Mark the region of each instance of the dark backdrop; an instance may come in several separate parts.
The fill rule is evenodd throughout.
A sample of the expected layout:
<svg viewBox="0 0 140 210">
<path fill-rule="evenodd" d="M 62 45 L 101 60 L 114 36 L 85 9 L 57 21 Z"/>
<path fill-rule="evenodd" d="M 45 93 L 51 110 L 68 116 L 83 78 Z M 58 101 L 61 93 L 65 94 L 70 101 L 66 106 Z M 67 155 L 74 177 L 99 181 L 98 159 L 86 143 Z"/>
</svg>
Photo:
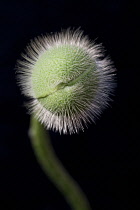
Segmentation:
<svg viewBox="0 0 140 210">
<path fill-rule="evenodd" d="M 138 25 L 138 14 L 136 11 L 137 6 L 133 1 L 119 0 L 88 0 L 78 1 L 74 0 L 68 1 L 60 0 L 28 1 L 1 1 L 0 4 L 0 130 L 0 190 L 1 194 L 0 199 L 0 210 L 25 210 L 29 209 L 36 210 L 56 210 L 54 209 L 66 210 L 70 209 L 64 199 L 54 186 L 44 174 L 36 161 L 28 136 L 29 116 L 24 106 L 24 98 L 20 93 L 19 89 L 16 84 L 14 67 L 18 58 L 30 39 L 41 34 L 59 31 L 63 28 L 72 27 L 76 28 L 80 27 L 92 40 L 96 39 L 96 43 L 103 43 L 106 49 L 106 54 L 111 57 L 117 70 L 117 86 L 111 107 L 106 110 L 95 124 L 90 125 L 88 129 L 78 135 L 60 135 L 57 133 L 50 132 L 54 148 L 59 158 L 72 176 L 79 184 L 86 194 L 94 210 L 124 210 L 129 209 L 128 198 L 128 190 L 134 192 L 134 181 L 131 185 L 128 178 L 137 165 L 132 164 L 132 160 L 137 156 L 136 147 L 133 143 L 136 138 L 135 134 L 138 128 L 137 115 L 138 85 L 136 82 L 136 76 L 138 72 L 136 64 L 136 37 Z M 137 209 L 134 205 L 132 209 Z"/>
</svg>

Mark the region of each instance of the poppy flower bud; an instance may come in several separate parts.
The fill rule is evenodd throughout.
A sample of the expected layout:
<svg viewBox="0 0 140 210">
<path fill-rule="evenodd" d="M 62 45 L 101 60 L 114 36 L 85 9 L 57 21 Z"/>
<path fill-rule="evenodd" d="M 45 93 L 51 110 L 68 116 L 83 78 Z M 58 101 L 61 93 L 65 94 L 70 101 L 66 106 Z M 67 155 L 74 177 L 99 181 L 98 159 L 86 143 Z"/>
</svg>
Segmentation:
<svg viewBox="0 0 140 210">
<path fill-rule="evenodd" d="M 89 122 L 94 121 L 96 117 L 98 117 L 104 107 L 108 105 L 109 97 L 112 92 L 114 85 L 113 79 L 114 75 L 114 70 L 109 59 L 103 58 L 101 45 L 97 45 L 88 40 L 88 36 L 83 36 L 83 32 L 78 30 L 74 31 L 68 29 L 68 30 L 60 32 L 50 36 L 48 35 L 36 38 L 27 46 L 26 54 L 22 54 L 23 59 L 18 62 L 18 81 L 23 93 L 31 99 L 28 105 L 30 111 L 35 114 L 35 115 L 40 122 L 44 124 L 47 129 L 51 129 L 65 133 L 76 133 L 80 130 L 84 130 L 84 126 Z"/>
</svg>

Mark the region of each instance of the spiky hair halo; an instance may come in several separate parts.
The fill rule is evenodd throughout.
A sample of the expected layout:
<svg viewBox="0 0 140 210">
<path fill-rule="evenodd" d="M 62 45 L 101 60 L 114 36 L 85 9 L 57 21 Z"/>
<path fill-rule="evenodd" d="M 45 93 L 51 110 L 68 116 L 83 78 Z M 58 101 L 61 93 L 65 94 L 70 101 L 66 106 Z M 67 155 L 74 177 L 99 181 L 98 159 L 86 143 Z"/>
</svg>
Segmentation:
<svg viewBox="0 0 140 210">
<path fill-rule="evenodd" d="M 30 42 L 26 49 L 26 54 L 22 54 L 22 59 L 18 61 L 17 79 L 22 91 L 22 93 L 30 99 L 28 106 L 30 113 L 33 113 L 40 122 L 44 124 L 47 129 L 52 129 L 61 133 L 78 133 L 79 130 L 84 130 L 84 124 L 86 127 L 88 123 L 94 121 L 99 116 L 103 109 L 107 106 L 114 88 L 114 77 L 115 71 L 109 58 L 103 58 L 103 51 L 101 45 L 98 45 L 90 41 L 87 36 L 83 36 L 83 31 L 67 29 L 53 35 L 47 35 L 36 38 Z"/>
</svg>

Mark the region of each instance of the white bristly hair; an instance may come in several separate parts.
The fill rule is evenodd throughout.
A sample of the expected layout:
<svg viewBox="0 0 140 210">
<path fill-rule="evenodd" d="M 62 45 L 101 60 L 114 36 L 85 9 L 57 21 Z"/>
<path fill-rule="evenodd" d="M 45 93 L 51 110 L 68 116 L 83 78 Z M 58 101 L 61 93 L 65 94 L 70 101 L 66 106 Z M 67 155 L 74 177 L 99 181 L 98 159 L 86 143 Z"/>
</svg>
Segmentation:
<svg viewBox="0 0 140 210">
<path fill-rule="evenodd" d="M 108 106 L 108 104 L 111 99 L 110 97 L 113 93 L 115 82 L 114 75 L 115 77 L 115 70 L 109 58 L 104 58 L 102 47 L 101 45 L 98 45 L 93 42 L 91 42 L 87 36 L 83 36 L 83 32 L 78 29 L 74 31 L 74 30 L 67 29 L 53 35 L 47 35 L 38 37 L 33 40 L 29 44 L 26 49 L 26 54 L 22 54 L 22 59 L 18 60 L 17 65 L 17 77 L 18 83 L 21 88 L 22 93 L 30 99 L 27 105 L 31 114 L 35 114 L 36 118 L 43 124 L 44 124 L 47 129 L 51 129 L 65 134 L 70 133 L 70 134 L 79 132 L 79 130 L 84 130 L 84 125 L 86 126 L 97 118 L 101 113 L 104 108 Z M 65 44 L 78 47 L 84 51 L 96 65 L 96 69 L 93 73 L 93 77 L 94 77 L 98 80 L 96 87 L 89 82 L 89 83 L 94 90 L 94 94 L 90 96 L 91 98 L 90 102 L 87 102 L 86 95 L 87 93 L 84 92 L 85 96 L 85 101 L 81 102 L 77 97 L 75 100 L 75 107 L 68 106 L 66 110 L 62 110 L 62 113 L 52 112 L 51 110 L 47 110 L 35 95 L 32 85 L 32 74 L 34 66 L 42 54 L 51 48 L 55 46 L 61 46 Z M 81 86 L 73 91 L 82 92 L 82 91 Z"/>
</svg>

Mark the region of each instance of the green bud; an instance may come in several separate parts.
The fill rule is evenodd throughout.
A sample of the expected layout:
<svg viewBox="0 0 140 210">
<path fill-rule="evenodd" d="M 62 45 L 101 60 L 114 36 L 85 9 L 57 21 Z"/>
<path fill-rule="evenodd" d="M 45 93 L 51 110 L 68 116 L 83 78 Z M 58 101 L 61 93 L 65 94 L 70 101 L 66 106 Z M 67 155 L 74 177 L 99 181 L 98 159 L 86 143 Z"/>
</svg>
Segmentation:
<svg viewBox="0 0 140 210">
<path fill-rule="evenodd" d="M 31 99 L 31 101 L 28 105 L 31 112 L 35 114 L 39 121 L 45 125 L 47 129 L 52 129 L 60 132 L 67 133 L 67 132 L 72 133 L 78 132 L 80 129 L 84 130 L 84 123 L 86 126 L 89 121 L 94 121 L 95 117 L 99 115 L 102 109 L 108 104 L 109 96 L 113 89 L 113 74 L 114 70 L 111 65 L 109 60 L 105 59 L 99 59 L 102 55 L 100 46 L 90 42 L 87 37 L 83 37 L 81 32 L 68 30 L 52 36 L 39 37 L 32 41 L 27 48 L 27 55 L 23 54 L 24 61 L 19 61 L 18 73 L 19 77 L 19 83 L 22 89 L 23 93 Z"/>
</svg>

